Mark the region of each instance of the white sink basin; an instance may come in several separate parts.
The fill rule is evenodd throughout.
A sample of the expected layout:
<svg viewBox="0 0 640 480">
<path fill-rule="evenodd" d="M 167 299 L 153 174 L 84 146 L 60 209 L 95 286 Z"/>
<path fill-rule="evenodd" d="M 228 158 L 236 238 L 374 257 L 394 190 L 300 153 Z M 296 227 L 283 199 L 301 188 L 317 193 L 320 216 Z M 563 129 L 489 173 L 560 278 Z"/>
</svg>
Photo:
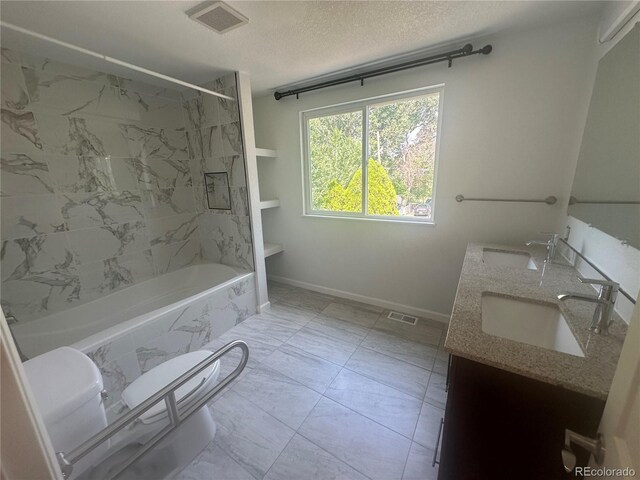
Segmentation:
<svg viewBox="0 0 640 480">
<path fill-rule="evenodd" d="M 481 313 L 482 317 L 482 331 L 488 334 L 584 358 L 584 353 L 559 309 L 555 306 L 550 304 L 540 304 L 527 301 L 506 298 L 486 293 L 482 295 Z"/>
<path fill-rule="evenodd" d="M 505 267 L 524 268 L 531 270 L 538 270 L 529 253 L 523 252 L 510 252 L 485 248 L 483 251 L 483 262 L 488 264 Z"/>
</svg>

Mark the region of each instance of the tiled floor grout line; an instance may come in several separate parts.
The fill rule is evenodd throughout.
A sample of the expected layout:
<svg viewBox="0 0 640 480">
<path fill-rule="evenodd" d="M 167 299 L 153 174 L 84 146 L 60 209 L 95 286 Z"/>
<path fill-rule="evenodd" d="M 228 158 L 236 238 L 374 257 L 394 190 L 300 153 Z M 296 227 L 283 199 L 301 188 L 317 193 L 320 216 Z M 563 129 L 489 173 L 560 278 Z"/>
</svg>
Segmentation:
<svg viewBox="0 0 640 480">
<path fill-rule="evenodd" d="M 354 372 L 342 365 L 340 369 L 337 373 L 332 379 L 328 386 L 324 390 L 322 393 L 319 393 L 320 396 L 312 408 L 311 408 L 298 428 L 294 430 L 294 434 L 283 449 L 278 456 L 271 465 L 263 477 L 266 477 L 269 471 L 273 467 L 280 457 L 284 452 L 289 444 L 296 434 L 301 436 L 339 461 L 347 465 L 351 468 L 365 476 L 366 478 L 370 478 L 352 465 L 348 464 L 348 463 L 341 460 L 334 455 L 327 451 L 299 432 L 300 429 L 304 424 L 313 410 L 314 410 L 318 403 L 324 398 L 336 403 L 341 406 L 347 409 L 356 414 L 361 416 L 366 419 L 373 422 L 383 428 L 391 432 L 399 435 L 406 439 L 410 442 L 409 449 L 403 465 L 403 474 L 407 462 L 408 456 L 411 450 L 411 445 L 413 442 L 413 436 L 410 438 L 398 432 L 359 412 L 348 406 L 343 404 L 336 400 L 326 396 L 324 393 L 330 388 L 330 386 L 340 374 L 345 369 L 354 373 L 358 374 L 358 372 Z M 235 391 L 232 386 L 232 390 L 237 394 L 244 398 L 263 412 L 270 416 L 287 427 L 293 430 L 291 427 L 275 417 L 268 412 L 262 409 L 259 405 L 255 403 L 249 398 L 236 391 Z M 356 346 L 356 348 L 350 356 L 345 363 L 346 364 L 357 349 L 367 336 L 372 329 L 372 327 L 368 327 L 367 333 Z M 292 378 L 284 374 L 282 375 L 286 376 L 294 382 L 317 393 L 318 392 Z M 377 382 L 379 383 L 393 389 L 393 390 L 400 391 L 396 389 L 381 382 Z M 261 366 L 264 360 L 257 364 L 255 368 Z M 420 412 L 416 419 L 416 426 L 419 419 Z M 279 350 L 280 347 L 276 347 L 273 351 Z M 272 370 L 268 365 L 263 367 Z M 321 314 L 319 313 L 312 318 L 315 318 Z M 287 342 L 283 342 L 280 346 L 281 346 Z M 422 401 L 421 406 L 420 413 L 421 412 L 422 408 Z M 370 379 L 375 382 L 377 380 Z M 415 432 L 415 425 L 414 427 L 414 434 Z M 377 317 L 379 318 L 382 313 Z M 416 400 L 419 400 L 415 396 Z M 345 320 L 337 319 L 343 321 Z"/>
<path fill-rule="evenodd" d="M 292 436 L 265 473 L 262 478 L 266 477 L 285 451 L 295 436 L 299 435 L 341 463 L 347 465 L 365 477 L 370 478 L 359 470 L 348 463 L 341 460 L 299 432 L 311 413 L 322 399 L 325 398 L 335 403 L 391 432 L 401 436 L 409 441 L 409 447 L 404 462 L 402 474 L 400 478 L 404 477 L 409 457 L 414 443 L 426 448 L 425 446 L 414 441 L 416 430 L 425 402 L 434 407 L 439 408 L 439 406 L 433 405 L 425 400 L 431 380 L 437 357 L 440 348 L 441 332 L 440 339 L 436 347 L 436 354 L 433 359 L 433 363 L 430 369 L 402 360 L 362 345 L 365 339 L 368 338 L 373 330 L 380 331 L 387 334 L 398 337 L 399 339 L 424 345 L 432 346 L 432 345 L 420 342 L 416 342 L 383 330 L 378 330 L 374 328 L 384 313 L 383 310 L 378 316 L 371 326 L 366 327 L 356 322 L 352 322 L 324 314 L 327 316 L 338 321 L 343 321 L 346 323 L 352 323 L 363 327 L 367 329 L 366 333 L 357 344 L 337 337 L 329 334 L 324 334 L 330 337 L 348 343 L 356 347 L 345 362 L 341 365 L 303 350 L 300 350 L 305 354 L 333 364 L 340 368 L 328 383 L 327 387 L 321 392 L 307 386 L 295 379 L 266 365 L 263 367 L 287 377 L 296 384 L 315 392 L 319 394 L 318 399 L 302 421 L 297 429 L 293 429 L 283 422 L 266 411 L 259 405 L 255 403 L 249 398 L 231 388 L 236 394 L 244 398 L 261 411 L 277 421 L 281 424 L 294 431 L 294 435 Z M 416 419 L 411 438 L 392 429 L 340 402 L 325 395 L 326 392 L 343 370 L 349 371 L 392 389 L 420 401 L 420 410 Z M 347 364 L 359 348 L 362 348 L 386 357 L 424 370 L 429 372 L 429 376 L 423 397 L 422 399 L 402 391 L 377 379 L 372 378 L 365 374 L 354 371 L 346 367 Z M 270 354 L 261 361 L 257 363 L 255 368 L 263 366 L 264 361 L 276 351 L 282 351 L 281 347 L 286 344 L 290 347 L 300 349 L 288 343 L 289 340 L 297 334 L 311 322 L 321 315 L 322 311 L 318 312 L 314 311 L 315 314 L 303 325 L 285 318 L 281 317 L 276 313 L 271 313 L 277 318 L 286 322 L 290 322 L 300 327 L 283 341 L 274 338 L 274 340 L 281 341 L 280 345 L 273 350 Z M 303 309 L 304 307 L 284 304 L 286 307 Z M 232 460 L 242 468 L 244 468 L 231 456 Z M 221 445 L 217 444 L 225 452 L 230 455 Z M 358 306 L 346 304 L 354 308 Z"/>
<path fill-rule="evenodd" d="M 346 465 L 355 471 L 359 473 L 368 479 L 372 478 L 365 474 L 355 467 L 344 461 L 340 459 L 322 447 L 318 445 L 310 439 L 303 434 L 298 432 L 295 433 L 311 443 L 318 448 L 334 458 L 335 458 L 340 462 Z"/>
</svg>

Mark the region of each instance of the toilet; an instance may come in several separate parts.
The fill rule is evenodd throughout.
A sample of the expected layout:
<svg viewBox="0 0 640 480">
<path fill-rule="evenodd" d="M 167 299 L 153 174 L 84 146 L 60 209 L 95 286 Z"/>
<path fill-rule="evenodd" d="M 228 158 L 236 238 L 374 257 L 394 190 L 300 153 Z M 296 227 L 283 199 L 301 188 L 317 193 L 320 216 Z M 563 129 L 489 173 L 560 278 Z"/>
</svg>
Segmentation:
<svg viewBox="0 0 640 480">
<path fill-rule="evenodd" d="M 83 353 L 70 347 L 60 347 L 23 363 L 35 398 L 55 450 L 68 453 L 107 426 L 102 375 L 96 365 Z M 207 407 L 200 409 L 166 437 L 150 452 L 135 463 L 119 478 L 156 479 L 170 478 L 182 469 L 213 440 L 217 428 Z M 104 478 L 117 470 L 130 455 L 169 423 L 165 402 L 161 401 L 145 412 L 133 423 L 75 464 L 70 479 L 83 479 Z M 122 393 L 122 401 L 130 410 L 135 407 L 211 355 L 211 351 L 194 351 L 171 359 L 153 368 L 132 382 Z M 216 385 L 221 365 L 218 360 L 175 391 L 178 410 L 182 412 L 204 397 Z"/>
</svg>

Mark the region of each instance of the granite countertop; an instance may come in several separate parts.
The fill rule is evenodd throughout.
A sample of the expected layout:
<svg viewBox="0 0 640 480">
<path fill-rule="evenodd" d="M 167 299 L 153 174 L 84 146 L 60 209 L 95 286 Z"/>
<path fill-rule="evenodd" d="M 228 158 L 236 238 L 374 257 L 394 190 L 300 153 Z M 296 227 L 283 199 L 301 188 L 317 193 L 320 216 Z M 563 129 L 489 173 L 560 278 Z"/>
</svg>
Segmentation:
<svg viewBox="0 0 640 480">
<path fill-rule="evenodd" d="M 577 270 L 566 264 L 544 264 L 546 252 L 544 247 L 508 246 L 489 244 L 468 244 L 453 310 L 444 346 L 449 353 L 488 365 L 605 400 L 611 385 L 628 326 L 616 314 L 608 336 L 595 334 L 589 330 L 596 304 L 577 300 L 557 301 L 557 295 L 563 291 L 580 292 L 590 294 L 596 293 L 592 286 L 579 282 Z M 558 305 L 584 352 L 586 357 L 579 357 L 487 334 L 482 331 L 481 312 L 482 294 L 488 292 L 499 296 L 527 300 L 537 303 Z M 483 248 L 509 252 L 529 252 L 539 270 L 489 265 L 483 262 Z"/>
</svg>

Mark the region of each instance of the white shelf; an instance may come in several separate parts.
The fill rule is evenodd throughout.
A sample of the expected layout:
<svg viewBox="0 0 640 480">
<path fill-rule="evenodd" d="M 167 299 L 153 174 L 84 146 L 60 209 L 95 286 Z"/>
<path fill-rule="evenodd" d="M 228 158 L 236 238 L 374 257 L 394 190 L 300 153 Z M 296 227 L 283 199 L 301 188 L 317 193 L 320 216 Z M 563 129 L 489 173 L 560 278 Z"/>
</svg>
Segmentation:
<svg viewBox="0 0 640 480">
<path fill-rule="evenodd" d="M 265 209 L 275 208 L 280 206 L 280 200 L 278 199 L 271 199 L 267 200 L 264 200 L 260 201 L 260 209 L 264 210 Z"/>
<path fill-rule="evenodd" d="M 283 245 L 276 244 L 264 243 L 264 254 L 265 258 L 274 255 L 283 251 L 284 250 L 282 246 Z"/>
<path fill-rule="evenodd" d="M 277 152 L 276 150 L 260 148 L 256 148 L 256 156 L 259 157 L 266 157 L 273 158 L 277 157 Z"/>
</svg>

